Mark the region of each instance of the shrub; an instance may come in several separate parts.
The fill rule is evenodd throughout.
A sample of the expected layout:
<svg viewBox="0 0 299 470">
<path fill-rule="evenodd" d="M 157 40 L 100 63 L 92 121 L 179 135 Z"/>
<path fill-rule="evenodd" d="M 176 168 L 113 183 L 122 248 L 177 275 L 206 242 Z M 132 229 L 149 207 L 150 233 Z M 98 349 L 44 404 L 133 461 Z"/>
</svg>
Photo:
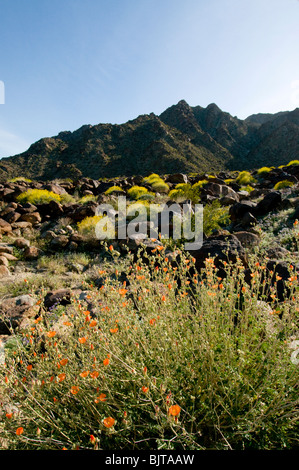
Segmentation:
<svg viewBox="0 0 299 470">
<path fill-rule="evenodd" d="M 114 192 L 121 191 L 123 192 L 123 189 L 119 186 L 113 186 L 109 188 L 105 191 L 106 196 L 107 195 L 109 195 Z"/>
<path fill-rule="evenodd" d="M 206 236 L 212 235 L 213 231 L 218 230 L 222 227 L 227 225 L 230 223 L 229 210 L 229 206 L 222 206 L 218 200 L 214 200 L 209 204 L 205 204 L 203 212 L 203 231 Z"/>
<path fill-rule="evenodd" d="M 59 202 L 61 202 L 61 196 L 51 191 L 38 189 L 30 189 L 25 192 L 21 193 L 17 198 L 17 201 L 21 203 L 26 203 L 28 202 L 34 204 L 43 204 L 48 203 L 53 200 Z"/>
<path fill-rule="evenodd" d="M 162 180 L 157 180 L 152 183 L 151 186 L 153 190 L 153 191 L 161 193 L 166 194 L 169 192 L 169 187 L 167 183 L 166 183 L 161 179 Z"/>
<path fill-rule="evenodd" d="M 79 203 L 84 205 L 85 204 L 89 203 L 90 202 L 96 202 L 97 200 L 97 196 L 93 195 L 86 195 L 84 196 L 79 199 Z"/>
<path fill-rule="evenodd" d="M 143 182 L 147 184 L 151 185 L 152 188 L 154 192 L 157 192 L 165 194 L 169 192 L 169 187 L 167 183 L 165 183 L 163 179 L 158 175 L 154 173 L 147 177 L 143 178 Z"/>
<path fill-rule="evenodd" d="M 212 259 L 207 259 L 204 275 L 190 277 L 189 268 L 194 269 L 193 260 L 182 255 L 182 261 L 174 269 L 161 251 L 159 257 L 151 255 L 145 264 L 139 260 L 126 270 L 131 289 L 108 277 L 100 291 L 89 286 L 89 300 L 93 307 L 92 315 L 75 296 L 70 306 L 57 306 L 53 312 L 38 317 L 15 337 L 6 343 L 6 360 L 0 375 L 2 394 L 9 399 L 1 425 L 1 436 L 7 443 L 8 450 L 58 450 L 62 449 L 103 450 L 205 450 L 244 449 L 275 450 L 289 449 L 298 444 L 298 365 L 291 361 L 290 339 L 296 330 L 296 317 L 299 310 L 298 296 L 294 296 L 299 282 L 294 276 L 289 300 L 281 305 L 280 316 L 272 303 L 270 309 L 262 309 L 257 295 L 265 275 L 262 265 L 253 260 L 251 267 L 255 282 L 250 288 L 244 281 L 244 269 L 238 265 L 226 267 L 227 277 L 220 280 Z"/>
<path fill-rule="evenodd" d="M 292 186 L 295 184 L 292 182 L 287 180 L 284 180 L 277 182 L 274 187 L 274 190 L 277 190 L 287 188 Z"/>
<path fill-rule="evenodd" d="M 273 168 L 273 167 L 271 168 L 267 167 L 263 167 L 257 170 L 257 174 L 262 177 L 269 173 Z"/>
<path fill-rule="evenodd" d="M 78 230 L 80 233 L 88 237 L 96 237 L 96 230 L 97 224 L 104 218 L 101 216 L 89 216 L 91 217 L 87 217 L 77 224 Z M 108 232 L 107 233 L 107 239 L 114 238 L 115 234 L 115 228 L 113 224 L 107 220 L 107 223 L 105 228 L 103 229 Z"/>
<path fill-rule="evenodd" d="M 236 183 L 242 186 L 252 183 L 256 182 L 255 178 L 251 175 L 251 173 L 247 171 L 242 171 L 238 176 L 235 181 L 236 181 Z"/>
<path fill-rule="evenodd" d="M 8 182 L 12 182 L 10 183 L 17 182 L 28 182 L 28 183 L 32 182 L 32 180 L 24 177 L 14 177 L 16 178 L 9 179 Z"/>
<path fill-rule="evenodd" d="M 127 193 L 131 199 L 138 199 L 142 196 L 148 193 L 148 189 L 142 186 L 140 186 L 134 185 L 136 186 L 132 186 L 127 192 Z"/>
</svg>

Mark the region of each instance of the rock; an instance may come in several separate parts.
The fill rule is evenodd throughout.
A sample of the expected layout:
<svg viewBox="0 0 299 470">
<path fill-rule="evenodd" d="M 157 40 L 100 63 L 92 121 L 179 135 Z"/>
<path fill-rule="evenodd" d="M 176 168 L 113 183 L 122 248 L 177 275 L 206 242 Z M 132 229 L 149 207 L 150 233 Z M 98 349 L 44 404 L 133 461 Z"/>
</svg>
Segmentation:
<svg viewBox="0 0 299 470">
<path fill-rule="evenodd" d="M 30 222 L 33 226 L 41 222 L 42 220 L 40 215 L 39 212 L 29 212 L 31 213 L 26 213 L 22 215 L 20 221 Z"/>
<path fill-rule="evenodd" d="M 4 234 L 11 233 L 12 231 L 12 229 L 11 224 L 10 224 L 6 221 L 0 218 L 0 234 Z"/>
<path fill-rule="evenodd" d="M 11 334 L 11 327 L 14 331 L 17 327 L 18 328 L 24 327 L 28 320 L 36 315 L 37 311 L 34 307 L 37 301 L 32 297 L 28 295 L 22 295 L 16 297 L 5 299 L 0 305 L 0 334 Z"/>
<path fill-rule="evenodd" d="M 264 197 L 257 205 L 256 210 L 256 214 L 259 215 L 265 215 L 274 210 L 278 208 L 282 201 L 281 193 L 278 191 L 272 191 L 267 194 Z"/>
<path fill-rule="evenodd" d="M 61 290 L 51 291 L 47 293 L 44 299 L 44 306 L 46 310 L 50 310 L 54 308 L 57 304 L 63 305 L 67 305 L 71 303 L 71 291 L 68 289 L 59 289 Z"/>
<path fill-rule="evenodd" d="M 4 256 L 0 255 L 0 264 L 1 266 L 5 266 L 7 267 L 9 266 L 9 262 L 7 258 Z"/>
<path fill-rule="evenodd" d="M 243 218 L 246 213 L 248 212 L 253 215 L 255 215 L 256 205 L 256 204 L 251 201 L 245 201 L 234 204 L 230 207 L 229 212 L 230 217 L 232 222 L 239 221 Z"/>
<path fill-rule="evenodd" d="M 13 255 L 9 253 L 4 252 L 6 253 L 2 253 L 2 256 L 6 258 L 7 258 L 8 261 L 18 261 L 18 258 Z"/>
<path fill-rule="evenodd" d="M 53 248 L 61 249 L 65 247 L 66 247 L 69 242 L 69 240 L 68 236 L 64 235 L 57 235 L 56 237 L 52 238 L 50 245 L 52 249 Z"/>
<path fill-rule="evenodd" d="M 234 236 L 236 236 L 244 248 L 252 248 L 259 245 L 260 241 L 260 237 L 257 235 L 251 232 L 243 231 L 239 231 L 241 232 L 234 232 Z"/>
<path fill-rule="evenodd" d="M 10 274 L 10 272 L 8 268 L 6 268 L 8 267 L 4 265 L 0 265 L 0 278 L 9 276 Z"/>
<path fill-rule="evenodd" d="M 28 246 L 30 247 L 26 247 L 24 252 L 23 254 L 24 258 L 28 260 L 32 260 L 36 259 L 40 256 L 41 252 L 42 251 L 38 248 L 34 246 Z"/>
<path fill-rule="evenodd" d="M 173 174 L 168 176 L 165 181 L 166 181 L 166 183 L 180 184 L 183 183 L 187 184 L 188 182 L 188 178 L 185 174 L 179 173 L 177 174 Z"/>
<path fill-rule="evenodd" d="M 278 246 L 271 247 L 266 250 L 266 254 L 268 258 L 273 259 L 280 259 L 284 256 L 288 255 L 290 252 L 286 249 L 282 247 L 277 245 Z"/>
<path fill-rule="evenodd" d="M 11 245 L 0 243 L 0 254 L 5 253 L 7 253 L 12 254 L 13 252 L 13 247 Z"/>
<path fill-rule="evenodd" d="M 15 238 L 14 245 L 16 247 L 22 249 L 30 246 L 30 241 L 24 238 L 17 238 L 16 240 Z"/>
<path fill-rule="evenodd" d="M 245 267 L 247 264 L 247 257 L 244 249 L 237 237 L 234 234 L 224 235 L 219 235 L 210 237 L 203 241 L 202 247 L 198 250 L 193 250 L 189 252 L 195 259 L 195 266 L 198 271 L 201 271 L 205 266 L 205 260 L 208 258 L 214 258 L 214 263 L 217 269 L 219 269 L 222 278 L 226 275 L 224 269 L 223 271 L 224 262 L 231 263 L 236 263 L 239 258 Z"/>
</svg>

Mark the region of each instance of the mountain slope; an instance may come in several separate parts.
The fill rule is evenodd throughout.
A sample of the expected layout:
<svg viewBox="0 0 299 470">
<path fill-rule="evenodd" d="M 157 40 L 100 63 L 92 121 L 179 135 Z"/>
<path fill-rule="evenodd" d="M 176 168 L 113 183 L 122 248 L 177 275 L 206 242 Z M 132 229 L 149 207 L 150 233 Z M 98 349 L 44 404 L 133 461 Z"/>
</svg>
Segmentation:
<svg viewBox="0 0 299 470">
<path fill-rule="evenodd" d="M 140 174 L 145 175 L 151 172 L 161 173 L 218 171 L 228 169 L 241 170 L 266 165 L 281 165 L 299 156 L 299 109 L 289 112 L 254 115 L 242 120 L 222 111 L 215 103 L 203 108 L 201 106 L 191 107 L 183 100 L 167 109 L 159 116 L 154 114 L 144 115 L 120 125 L 105 124 L 85 125 L 73 132 L 65 131 L 53 137 L 44 138 L 31 145 L 27 151 L 15 156 L 4 158 L 0 161 L 0 181 L 17 176 L 22 176 L 43 180 L 68 177 L 73 178 L 83 176 L 98 178 Z"/>
</svg>

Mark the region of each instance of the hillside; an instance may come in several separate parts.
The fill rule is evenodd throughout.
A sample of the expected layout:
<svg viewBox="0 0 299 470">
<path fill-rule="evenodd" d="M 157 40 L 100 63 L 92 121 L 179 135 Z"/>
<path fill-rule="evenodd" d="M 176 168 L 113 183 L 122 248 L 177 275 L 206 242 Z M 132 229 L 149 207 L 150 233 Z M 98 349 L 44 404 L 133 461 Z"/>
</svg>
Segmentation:
<svg viewBox="0 0 299 470">
<path fill-rule="evenodd" d="M 211 104 L 204 108 L 200 106 L 191 107 L 183 100 L 167 109 L 159 116 L 154 114 L 144 115 L 120 125 L 105 124 L 85 125 L 73 132 L 67 131 L 61 132 L 56 136 L 43 138 L 31 145 L 28 150 L 20 154 L 2 159 L 0 163 L 0 182 L 16 176 L 23 176 L 35 179 L 46 180 L 69 177 L 75 179 L 82 176 L 96 179 L 106 177 L 145 175 L 151 172 L 166 174 L 176 172 L 192 172 L 253 169 L 259 167 L 285 164 L 299 156 L 299 109 L 273 114 L 257 114 L 241 120 L 223 111 L 215 104 Z"/>
</svg>

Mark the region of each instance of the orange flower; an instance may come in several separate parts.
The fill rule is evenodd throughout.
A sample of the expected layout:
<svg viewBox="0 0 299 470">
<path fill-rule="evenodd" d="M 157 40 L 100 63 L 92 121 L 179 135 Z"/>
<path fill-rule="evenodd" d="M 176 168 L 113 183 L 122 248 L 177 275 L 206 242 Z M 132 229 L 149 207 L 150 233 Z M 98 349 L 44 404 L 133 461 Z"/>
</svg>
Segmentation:
<svg viewBox="0 0 299 470">
<path fill-rule="evenodd" d="M 99 375 L 99 372 L 98 371 L 94 371 L 90 373 L 90 377 L 94 379 L 95 377 L 96 379 Z"/>
<path fill-rule="evenodd" d="M 108 428 L 110 428 L 114 425 L 115 421 L 115 419 L 111 417 L 108 417 L 104 419 L 103 422 L 104 426 Z"/>
<path fill-rule="evenodd" d="M 164 294 L 161 299 L 163 302 L 166 301 L 166 298 Z"/>
<path fill-rule="evenodd" d="M 66 374 L 64 373 L 62 373 L 58 375 L 59 382 L 61 382 L 66 378 Z"/>
<path fill-rule="evenodd" d="M 96 402 L 94 403 L 99 403 L 100 401 L 103 402 L 107 400 L 106 396 L 107 395 L 103 393 L 101 394 L 94 400 Z"/>
<path fill-rule="evenodd" d="M 89 325 L 91 327 L 95 327 L 97 325 L 97 321 L 96 320 L 92 320 Z"/>
<path fill-rule="evenodd" d="M 23 434 L 24 429 L 22 428 L 24 427 L 18 427 L 16 431 L 16 435 L 21 436 L 19 435 Z"/>
<path fill-rule="evenodd" d="M 110 251 L 113 251 L 113 245 L 110 245 L 109 248 Z"/>
<path fill-rule="evenodd" d="M 118 330 L 117 326 L 116 328 L 112 329 L 110 329 L 111 334 L 112 333 L 116 333 Z"/>
<path fill-rule="evenodd" d="M 148 392 L 149 388 L 150 387 L 143 386 L 142 389 L 143 392 L 146 393 Z"/>
<path fill-rule="evenodd" d="M 33 366 L 30 364 L 27 366 L 27 370 L 30 371 L 31 371 Z"/>
<path fill-rule="evenodd" d="M 103 361 L 103 363 L 105 366 L 109 365 L 109 358 L 105 358 Z"/>
<path fill-rule="evenodd" d="M 9 419 L 11 419 L 13 415 L 13 413 L 6 413 L 6 417 Z"/>
<path fill-rule="evenodd" d="M 172 405 L 171 407 L 170 405 L 169 411 L 168 409 L 170 415 L 174 416 L 178 416 L 180 413 L 181 409 L 179 405 Z"/>
<path fill-rule="evenodd" d="M 93 444 L 97 443 L 96 442 L 96 437 L 95 439 L 94 435 L 90 435 L 90 442 Z"/>
<path fill-rule="evenodd" d="M 76 394 L 79 392 L 79 387 L 77 386 L 72 386 L 70 392 L 71 390 L 71 393 L 75 395 Z"/>
<path fill-rule="evenodd" d="M 78 340 L 80 344 L 84 344 L 87 340 L 87 338 L 85 337 L 81 337 L 83 338 L 78 338 Z"/>
<path fill-rule="evenodd" d="M 123 296 L 128 292 L 127 289 L 119 289 L 119 294 Z"/>
<path fill-rule="evenodd" d="M 60 365 L 63 366 L 64 366 L 68 363 L 68 359 L 64 358 L 66 359 L 62 359 L 60 362 Z"/>
<path fill-rule="evenodd" d="M 154 325 L 156 321 L 156 320 L 157 319 L 153 318 L 149 320 L 150 325 Z"/>
<path fill-rule="evenodd" d="M 47 336 L 50 338 L 54 337 L 56 335 L 56 331 L 49 331 L 48 333 L 47 331 Z"/>
<path fill-rule="evenodd" d="M 89 371 L 87 370 L 85 371 L 84 371 L 79 374 L 82 378 L 86 378 L 89 374 Z"/>
</svg>

